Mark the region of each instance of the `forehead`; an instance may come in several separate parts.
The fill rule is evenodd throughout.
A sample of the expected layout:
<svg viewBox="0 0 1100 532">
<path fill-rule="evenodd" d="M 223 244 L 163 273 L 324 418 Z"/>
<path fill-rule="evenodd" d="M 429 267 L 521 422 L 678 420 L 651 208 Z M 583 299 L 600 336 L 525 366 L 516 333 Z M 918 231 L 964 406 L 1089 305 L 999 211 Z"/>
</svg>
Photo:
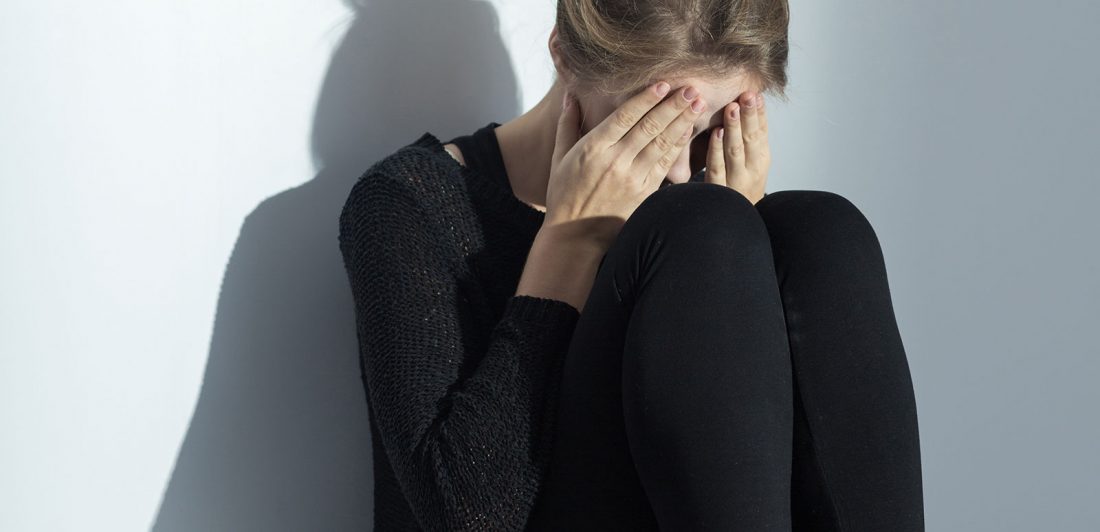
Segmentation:
<svg viewBox="0 0 1100 532">
<path fill-rule="evenodd" d="M 750 91 L 758 91 L 761 86 L 744 73 L 720 78 L 680 77 L 663 78 L 671 85 L 670 95 L 674 93 L 681 87 L 692 86 L 699 91 L 707 106 L 696 122 L 694 131 L 699 132 L 723 123 L 722 112 L 728 104 L 738 99 L 741 94 Z M 652 82 L 640 88 L 615 98 L 613 104 L 617 107 L 630 98 L 650 88 Z"/>
</svg>

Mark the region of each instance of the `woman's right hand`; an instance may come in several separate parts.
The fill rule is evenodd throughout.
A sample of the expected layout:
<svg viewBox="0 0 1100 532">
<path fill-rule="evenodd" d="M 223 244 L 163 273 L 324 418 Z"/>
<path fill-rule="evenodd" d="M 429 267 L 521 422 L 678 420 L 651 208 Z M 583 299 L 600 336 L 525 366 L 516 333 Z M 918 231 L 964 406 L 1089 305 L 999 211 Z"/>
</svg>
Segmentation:
<svg viewBox="0 0 1100 532">
<path fill-rule="evenodd" d="M 581 114 L 575 98 L 566 93 L 558 126 L 547 191 L 546 208 L 543 229 L 571 238 L 589 240 L 605 251 L 615 239 L 626 220 L 648 195 L 657 189 L 689 140 L 693 126 L 706 104 L 696 91 L 689 99 L 685 93 L 690 87 L 682 87 L 670 92 L 668 83 L 660 82 L 629 99 L 580 139 Z"/>
</svg>

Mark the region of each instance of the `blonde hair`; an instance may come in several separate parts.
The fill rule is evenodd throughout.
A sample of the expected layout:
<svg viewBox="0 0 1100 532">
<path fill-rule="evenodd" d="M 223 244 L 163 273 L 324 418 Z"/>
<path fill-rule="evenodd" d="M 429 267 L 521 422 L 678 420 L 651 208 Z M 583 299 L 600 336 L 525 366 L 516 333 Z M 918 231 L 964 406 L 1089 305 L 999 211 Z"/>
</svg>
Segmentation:
<svg viewBox="0 0 1100 532">
<path fill-rule="evenodd" d="M 570 85 L 575 90 L 613 96 L 634 92 L 663 77 L 694 76 L 710 79 L 726 75 L 745 74 L 760 85 L 761 91 L 786 99 L 789 9 L 787 0 L 558 0 L 556 17 L 560 55 L 571 76 Z"/>
</svg>

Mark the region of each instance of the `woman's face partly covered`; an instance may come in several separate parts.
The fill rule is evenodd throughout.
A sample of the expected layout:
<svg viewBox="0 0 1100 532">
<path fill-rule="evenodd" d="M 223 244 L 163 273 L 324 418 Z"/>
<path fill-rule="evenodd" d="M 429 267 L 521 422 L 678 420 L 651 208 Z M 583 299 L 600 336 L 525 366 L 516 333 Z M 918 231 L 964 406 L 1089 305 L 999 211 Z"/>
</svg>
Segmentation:
<svg viewBox="0 0 1100 532">
<path fill-rule="evenodd" d="M 666 180 L 671 183 L 683 183 L 704 167 L 707 144 L 712 129 L 723 124 L 723 111 L 730 109 L 730 105 L 751 91 L 759 91 L 760 87 L 744 74 L 719 79 L 690 77 L 668 78 L 664 79 L 672 86 L 668 97 L 680 97 L 677 88 L 690 84 L 699 92 L 705 103 L 706 107 L 699 117 L 693 129 L 690 142 L 681 152 L 668 173 Z M 630 97 L 647 89 L 650 85 L 646 85 L 633 92 L 614 97 L 595 95 L 580 96 L 580 100 L 584 115 L 582 126 L 582 135 L 597 125 Z"/>
</svg>

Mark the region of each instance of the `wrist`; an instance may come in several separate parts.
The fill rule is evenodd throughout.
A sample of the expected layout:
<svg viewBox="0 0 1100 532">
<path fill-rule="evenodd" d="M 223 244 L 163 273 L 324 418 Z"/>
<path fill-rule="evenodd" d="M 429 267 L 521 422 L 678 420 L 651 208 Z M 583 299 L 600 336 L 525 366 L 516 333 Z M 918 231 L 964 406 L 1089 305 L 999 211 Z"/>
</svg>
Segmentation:
<svg viewBox="0 0 1100 532">
<path fill-rule="evenodd" d="M 568 255 L 574 260 L 601 260 L 608 247 L 596 238 L 592 237 L 590 232 L 580 230 L 580 224 L 543 226 L 536 235 L 531 248 L 539 252 L 549 250 L 553 253 L 559 253 Z"/>
</svg>

